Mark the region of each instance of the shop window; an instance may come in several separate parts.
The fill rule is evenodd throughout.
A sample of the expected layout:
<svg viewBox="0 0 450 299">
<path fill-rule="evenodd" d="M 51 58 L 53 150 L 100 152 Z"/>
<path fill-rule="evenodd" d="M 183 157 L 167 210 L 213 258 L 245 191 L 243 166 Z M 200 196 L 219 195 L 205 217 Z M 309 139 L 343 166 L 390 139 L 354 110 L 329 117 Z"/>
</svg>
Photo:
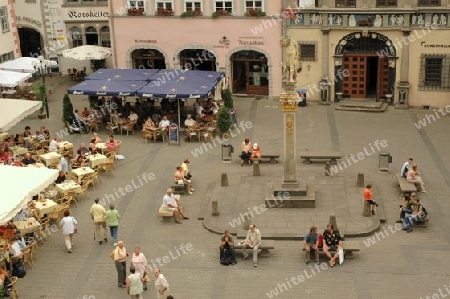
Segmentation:
<svg viewBox="0 0 450 299">
<path fill-rule="evenodd" d="M 397 7 L 397 0 L 377 0 L 377 7 Z"/>
<path fill-rule="evenodd" d="M 340 8 L 341 7 L 356 7 L 356 0 L 336 0 L 336 7 Z"/>
<path fill-rule="evenodd" d="M 101 40 L 101 46 L 104 47 L 111 48 L 110 31 L 108 26 L 105 26 L 101 28 L 101 34 L 100 32 Z"/>
<path fill-rule="evenodd" d="M 87 27 L 85 32 L 86 36 L 86 44 L 89 45 L 98 45 L 98 35 L 97 31 L 95 27 L 89 26 L 91 27 Z"/>
<path fill-rule="evenodd" d="M 264 11 L 264 5 L 263 1 L 245 1 L 245 11 L 248 12 L 250 10 L 255 10 Z"/>
<path fill-rule="evenodd" d="M 72 41 L 72 46 L 73 48 L 84 45 L 83 44 L 83 42 L 81 33 L 81 29 L 78 27 L 72 27 L 69 31 L 70 38 Z"/>
<path fill-rule="evenodd" d="M 317 47 L 316 42 L 299 42 L 298 46 L 299 52 L 299 60 L 302 61 L 316 61 L 317 59 Z"/>
<path fill-rule="evenodd" d="M 2 6 L 4 7 L 0 7 L 0 16 L 2 32 L 5 33 L 5 32 L 9 32 L 9 24 L 7 8 L 6 6 Z"/>
<path fill-rule="evenodd" d="M 214 4 L 215 4 L 215 11 L 221 11 L 225 10 L 231 13 L 233 12 L 233 1 L 218 1 L 216 0 Z"/>
<path fill-rule="evenodd" d="M 418 3 L 419 6 L 441 6 L 441 1 L 439 0 L 419 0 Z"/>
<path fill-rule="evenodd" d="M 202 2 L 200 1 L 185 1 L 185 12 L 191 12 L 198 11 L 202 11 Z"/>
<path fill-rule="evenodd" d="M 420 89 L 425 90 L 450 90 L 450 55 L 424 55 L 421 57 L 420 80 Z"/>
</svg>

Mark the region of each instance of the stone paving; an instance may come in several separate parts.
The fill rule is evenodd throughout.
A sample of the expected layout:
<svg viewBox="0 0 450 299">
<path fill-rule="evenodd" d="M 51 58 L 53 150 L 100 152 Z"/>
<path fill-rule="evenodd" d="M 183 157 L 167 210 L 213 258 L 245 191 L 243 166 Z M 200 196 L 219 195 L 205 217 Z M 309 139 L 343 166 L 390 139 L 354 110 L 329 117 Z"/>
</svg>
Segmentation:
<svg viewBox="0 0 450 299">
<path fill-rule="evenodd" d="M 413 124 L 433 111 L 389 109 L 382 114 L 336 111 L 332 107 L 309 103 L 308 107 L 299 109 L 297 121 L 298 128 L 297 151 L 340 151 L 345 158 L 369 148 L 377 140 L 386 140 L 388 145 L 384 150 L 395 157 L 389 174 L 378 173 L 378 151 L 330 177 L 324 177 L 324 164 L 305 165 L 299 162 L 297 170 L 299 180 L 316 184 L 317 209 L 305 211 L 282 210 L 265 212 L 253 219 L 263 233 L 287 232 L 301 236 L 312 223 L 324 230 L 329 214 L 336 213 L 338 225 L 346 234 L 356 234 L 371 227 L 378 218 L 362 218 L 361 189 L 355 186 L 357 173 L 364 172 L 365 182 L 374 184 L 374 195 L 381 203 L 386 223 L 379 224 L 379 233 L 369 237 L 351 238 L 360 242 L 361 250 L 353 260 L 346 260 L 343 265 L 319 271 L 304 263 L 300 240 L 277 241 L 269 257 L 259 259 L 258 268 L 253 268 L 250 261 L 240 261 L 233 267 L 221 267 L 218 262 L 218 235 L 206 229 L 218 230 L 229 229 L 241 234 L 245 232 L 241 227 L 232 228 L 228 223 L 248 209 L 263 203 L 265 183 L 282 181 L 282 158 L 279 164 L 260 164 L 262 177 L 253 177 L 251 167 L 240 167 L 236 152 L 230 164 L 222 163 L 220 144 L 195 157 L 192 153 L 201 143 L 181 143 L 181 147 L 158 143 L 144 143 L 138 131 L 135 136 L 118 136 L 123 142 L 121 152 L 127 159 L 118 162 L 113 176 L 105 175 L 97 190 L 90 190 L 90 199 L 83 199 L 71 210 L 80 223 L 73 254 L 66 253 L 61 232 L 56 232 L 38 249 L 38 259 L 18 285 L 19 298 L 96 299 L 128 298 L 125 291 L 116 287 L 116 271 L 109 255 L 113 248 L 111 243 L 100 246 L 93 239 L 93 226 L 89 216 L 89 210 L 94 198 L 110 196 L 144 174 L 154 173 L 156 179 L 114 201 L 121 215 L 119 233 L 130 253 L 135 243 L 140 245 L 150 264 L 167 256 L 169 261 L 160 267 L 170 283 L 171 294 L 176 298 L 270 298 L 269 293 L 277 289 L 279 295 L 270 294 L 275 298 L 419 298 L 447 292 L 449 263 L 447 259 L 450 234 L 445 228 L 450 224 L 445 212 L 449 209 L 450 163 L 448 135 L 450 117 L 443 117 L 419 130 Z M 430 193 L 419 195 L 430 214 L 429 227 L 416 229 L 411 234 L 391 229 L 398 217 L 399 192 L 394 175 L 409 155 L 418 163 Z M 237 152 L 244 137 L 260 143 L 263 153 L 282 154 L 282 113 L 276 101 L 235 98 L 239 121 L 250 121 L 254 127 L 231 140 Z M 185 157 L 190 159 L 196 193 L 182 197 L 182 203 L 191 219 L 183 221 L 182 225 L 160 222 L 156 214 L 166 189 L 170 186 L 175 168 Z M 50 119 L 42 121 L 32 116 L 18 124 L 11 132 L 20 132 L 27 123 L 34 130 L 43 123 L 54 133 L 62 129 L 62 97 L 66 89 L 75 83 L 55 76 L 48 81 L 53 93 L 50 103 Z M 72 103 L 77 110 L 88 105 L 83 96 L 72 96 Z M 220 217 L 212 217 L 210 199 L 219 199 Z M 89 141 L 89 135 L 71 135 L 66 138 L 76 144 Z M 229 187 L 220 187 L 220 173 L 227 173 Z M 178 255 L 181 244 L 192 244 L 192 250 Z M 151 287 L 143 298 L 157 298 Z M 100 136 L 106 138 L 107 132 L 102 130 Z"/>
</svg>

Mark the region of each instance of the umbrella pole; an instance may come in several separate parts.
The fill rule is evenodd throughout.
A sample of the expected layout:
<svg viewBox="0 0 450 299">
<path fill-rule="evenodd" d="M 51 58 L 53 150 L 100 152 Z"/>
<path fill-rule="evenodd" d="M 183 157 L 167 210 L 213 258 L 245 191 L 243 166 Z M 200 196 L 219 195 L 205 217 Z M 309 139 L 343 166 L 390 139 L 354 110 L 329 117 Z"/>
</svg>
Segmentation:
<svg viewBox="0 0 450 299">
<path fill-rule="evenodd" d="M 178 141 L 180 147 L 180 135 L 181 123 L 180 108 L 180 99 L 177 100 L 178 106 Z"/>
</svg>

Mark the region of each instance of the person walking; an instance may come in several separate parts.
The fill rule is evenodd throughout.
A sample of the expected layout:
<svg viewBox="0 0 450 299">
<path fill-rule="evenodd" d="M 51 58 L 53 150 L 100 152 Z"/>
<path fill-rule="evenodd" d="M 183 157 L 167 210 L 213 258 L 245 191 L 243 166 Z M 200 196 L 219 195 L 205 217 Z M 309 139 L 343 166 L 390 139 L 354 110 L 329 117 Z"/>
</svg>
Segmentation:
<svg viewBox="0 0 450 299">
<path fill-rule="evenodd" d="M 95 227 L 95 240 L 97 240 L 98 241 L 100 245 L 102 245 L 102 241 L 103 239 L 106 243 L 107 241 L 107 236 L 106 238 L 107 233 L 106 228 L 106 212 L 105 208 L 101 205 L 99 203 L 99 198 L 96 198 L 95 201 L 94 205 L 91 207 L 90 212 L 91 218 L 93 219 Z"/>
<path fill-rule="evenodd" d="M 163 274 L 161 274 L 159 269 L 155 269 L 154 271 L 155 281 L 155 288 L 157 292 L 157 298 L 160 299 L 166 299 L 169 287 L 169 285 L 166 278 L 165 278 Z"/>
<path fill-rule="evenodd" d="M 126 283 L 126 261 L 129 254 L 128 254 L 124 245 L 124 242 L 120 240 L 119 242 L 118 240 L 118 246 L 114 249 L 113 254 L 113 258 L 115 262 L 115 265 L 118 276 L 118 287 L 125 288 L 126 288 L 127 284 Z"/>
<path fill-rule="evenodd" d="M 73 235 L 77 232 L 76 228 L 77 222 L 73 216 L 70 216 L 70 212 L 67 208 L 64 212 L 64 216 L 61 220 L 60 223 L 60 227 L 61 225 L 63 233 L 65 240 L 65 244 L 69 253 L 72 253 L 73 241 Z"/>
<path fill-rule="evenodd" d="M 143 284 L 143 290 L 147 292 L 147 280 L 145 279 L 147 276 L 147 261 L 145 255 L 140 251 L 140 247 L 139 245 L 135 245 L 134 250 L 134 254 L 132 255 L 132 259 L 131 261 L 137 272 L 143 277 L 144 277 Z"/>
<path fill-rule="evenodd" d="M 136 270 L 134 265 L 130 265 L 130 274 L 127 279 L 126 282 L 126 286 L 128 295 L 130 295 L 132 299 L 142 299 L 143 287 L 143 282 L 144 280 L 141 274 Z"/>
<path fill-rule="evenodd" d="M 110 208 L 111 209 L 106 212 L 106 218 L 107 224 L 109 227 L 111 237 L 114 243 L 113 246 L 117 246 L 118 236 L 118 224 L 120 215 L 119 214 L 118 210 L 116 210 L 113 203 L 110 203 Z"/>
</svg>

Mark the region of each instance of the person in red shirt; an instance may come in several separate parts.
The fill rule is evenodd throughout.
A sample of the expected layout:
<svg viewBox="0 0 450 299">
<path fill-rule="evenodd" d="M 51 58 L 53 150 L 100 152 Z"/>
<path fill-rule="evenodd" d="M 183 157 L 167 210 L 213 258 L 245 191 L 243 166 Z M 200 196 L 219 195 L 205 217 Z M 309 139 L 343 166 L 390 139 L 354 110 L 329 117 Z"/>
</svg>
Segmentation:
<svg viewBox="0 0 450 299">
<path fill-rule="evenodd" d="M 368 201 L 371 206 L 371 209 L 372 215 L 375 215 L 375 205 L 376 207 L 380 206 L 373 200 L 372 191 L 372 186 L 373 185 L 369 184 L 367 186 L 366 184 L 366 189 L 364 191 L 364 200 Z"/>
</svg>

